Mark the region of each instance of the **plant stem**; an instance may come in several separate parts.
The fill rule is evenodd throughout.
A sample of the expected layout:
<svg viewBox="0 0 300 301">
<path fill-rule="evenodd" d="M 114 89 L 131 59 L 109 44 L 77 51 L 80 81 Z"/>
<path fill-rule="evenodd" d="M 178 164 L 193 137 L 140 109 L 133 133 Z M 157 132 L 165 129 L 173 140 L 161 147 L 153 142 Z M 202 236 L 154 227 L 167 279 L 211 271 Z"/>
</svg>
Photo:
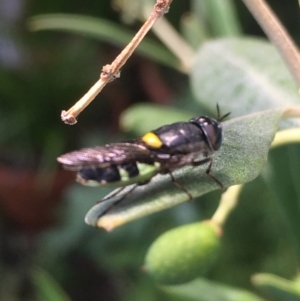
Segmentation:
<svg viewBox="0 0 300 301">
<path fill-rule="evenodd" d="M 223 226 L 227 218 L 232 211 L 236 206 L 238 202 L 238 198 L 242 189 L 243 185 L 235 185 L 230 187 L 229 187 L 226 192 L 222 194 L 220 202 L 218 207 L 211 220 L 212 221 L 220 226 Z"/>
<path fill-rule="evenodd" d="M 296 106 L 289 106 L 291 107 L 286 107 L 284 110 L 282 117 L 282 119 L 291 118 L 300 118 L 300 107 Z"/>
<path fill-rule="evenodd" d="M 131 41 L 116 58 L 113 62 L 109 65 L 104 66 L 101 73 L 100 78 L 84 96 L 73 106 L 67 111 L 62 111 L 61 115 L 62 121 L 69 125 L 74 124 L 77 122 L 76 118 L 92 101 L 101 91 L 106 85 L 114 80 L 120 76 L 120 70 L 122 66 L 126 63 L 129 58 L 151 28 L 156 21 L 164 14 L 168 12 L 170 6 L 173 0 L 157 0 L 153 10 L 149 17 Z"/>
<path fill-rule="evenodd" d="M 248 7 L 249 10 L 256 19 L 267 36 L 270 39 L 281 55 L 297 84 L 300 88 L 300 57 L 299 52 L 296 46 L 286 30 L 271 9 L 264 0 L 243 0 L 244 4 Z"/>
<path fill-rule="evenodd" d="M 275 148 L 282 145 L 294 143 L 300 143 L 300 128 L 290 128 L 292 129 L 288 129 L 277 132 L 275 137 L 271 145 L 271 148 Z"/>
</svg>

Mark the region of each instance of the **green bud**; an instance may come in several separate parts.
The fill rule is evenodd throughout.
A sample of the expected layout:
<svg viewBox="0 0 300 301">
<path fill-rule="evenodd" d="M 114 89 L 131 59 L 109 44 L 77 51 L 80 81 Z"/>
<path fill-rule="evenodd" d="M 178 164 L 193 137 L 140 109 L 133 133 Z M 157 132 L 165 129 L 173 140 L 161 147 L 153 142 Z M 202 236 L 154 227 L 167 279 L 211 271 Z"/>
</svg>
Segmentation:
<svg viewBox="0 0 300 301">
<path fill-rule="evenodd" d="M 187 282 L 195 278 L 203 275 L 211 266 L 217 257 L 220 245 L 220 228 L 211 222 L 206 221 L 183 226 L 168 231 L 160 236 L 152 245 L 148 251 L 145 261 L 146 266 L 146 270 L 157 282 L 165 284 L 179 284 Z"/>
</svg>

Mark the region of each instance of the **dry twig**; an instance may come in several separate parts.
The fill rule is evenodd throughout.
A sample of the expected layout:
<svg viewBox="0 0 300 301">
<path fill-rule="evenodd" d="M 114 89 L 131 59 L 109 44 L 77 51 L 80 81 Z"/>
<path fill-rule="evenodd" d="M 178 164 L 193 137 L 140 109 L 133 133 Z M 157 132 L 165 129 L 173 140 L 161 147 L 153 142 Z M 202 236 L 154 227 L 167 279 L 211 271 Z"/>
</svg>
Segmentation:
<svg viewBox="0 0 300 301">
<path fill-rule="evenodd" d="M 61 116 L 62 120 L 67 124 L 71 125 L 76 123 L 77 121 L 76 117 L 84 110 L 101 91 L 105 86 L 107 84 L 111 82 L 120 76 L 120 70 L 126 62 L 143 39 L 144 37 L 158 19 L 163 15 L 168 12 L 170 6 L 173 0 L 157 0 L 153 11 L 149 17 L 131 41 L 116 58 L 112 63 L 104 66 L 101 73 L 100 78 L 82 98 L 73 106 L 67 111 L 62 111 Z"/>
</svg>

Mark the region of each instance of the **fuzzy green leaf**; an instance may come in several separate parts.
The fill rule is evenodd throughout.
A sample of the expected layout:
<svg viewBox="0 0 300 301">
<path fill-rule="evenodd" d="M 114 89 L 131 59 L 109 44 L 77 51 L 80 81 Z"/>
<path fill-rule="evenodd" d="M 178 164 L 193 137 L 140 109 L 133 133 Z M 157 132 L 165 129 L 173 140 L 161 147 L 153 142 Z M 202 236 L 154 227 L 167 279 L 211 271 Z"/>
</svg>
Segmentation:
<svg viewBox="0 0 300 301">
<path fill-rule="evenodd" d="M 260 39 L 248 38 L 243 38 L 235 39 L 222 39 L 205 43 L 199 50 L 196 57 L 191 76 L 191 85 L 196 99 L 203 105 L 207 106 L 212 112 L 215 111 L 215 105 L 217 102 L 223 112 L 231 111 L 231 116 L 239 116 L 274 108 L 299 105 L 299 98 L 298 89 L 293 79 L 276 50 L 269 42 Z M 300 121 L 299 120 L 288 120 L 284 121 L 286 126 L 300 126 Z"/>
<path fill-rule="evenodd" d="M 249 182 L 258 176 L 266 161 L 270 145 L 276 132 L 279 121 L 284 111 L 283 109 L 273 109 L 237 118 L 224 122 L 224 139 L 221 149 L 215 153 L 211 173 L 221 181 L 224 187 Z M 122 203 L 115 207 L 102 217 L 102 215 L 125 193 L 133 186 L 126 187 L 120 194 L 94 206 L 86 216 L 86 222 L 91 225 L 105 228 L 110 230 L 122 224 L 141 217 L 170 207 L 179 204 L 188 200 L 187 194 L 178 189 L 170 180 L 170 175 L 158 175 L 153 178 L 149 184 L 137 187 Z M 177 181 L 187 189 L 195 198 L 213 190 L 219 189 L 218 185 L 204 174 L 207 166 L 193 167 L 188 166 L 173 172 L 173 174 Z"/>
</svg>

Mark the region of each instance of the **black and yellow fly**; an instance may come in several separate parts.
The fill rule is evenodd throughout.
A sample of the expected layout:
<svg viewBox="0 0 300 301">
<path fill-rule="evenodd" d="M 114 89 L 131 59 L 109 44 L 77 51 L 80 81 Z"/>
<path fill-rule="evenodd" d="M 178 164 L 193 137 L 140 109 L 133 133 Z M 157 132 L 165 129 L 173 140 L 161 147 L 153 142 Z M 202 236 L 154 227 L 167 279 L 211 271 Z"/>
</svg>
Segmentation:
<svg viewBox="0 0 300 301">
<path fill-rule="evenodd" d="M 222 183 L 210 173 L 213 161 L 212 154 L 221 147 L 223 135 L 222 121 L 230 114 L 228 113 L 221 117 L 217 106 L 218 114 L 218 118 L 215 119 L 205 116 L 194 117 L 187 122 L 179 122 L 163 126 L 147 133 L 141 137 L 136 139 L 117 143 L 108 144 L 91 148 L 87 148 L 65 154 L 61 156 L 57 159 L 65 169 L 77 171 L 77 181 L 82 184 L 92 186 L 102 186 L 121 187 L 113 196 L 117 195 L 126 185 L 135 184 L 118 202 L 120 202 L 139 185 L 147 184 L 156 174 L 169 174 L 172 180 L 178 188 L 184 191 L 192 200 L 192 197 L 186 189 L 175 180 L 172 171 L 187 165 L 196 166 L 207 164 L 206 174 L 222 188 Z"/>
</svg>

